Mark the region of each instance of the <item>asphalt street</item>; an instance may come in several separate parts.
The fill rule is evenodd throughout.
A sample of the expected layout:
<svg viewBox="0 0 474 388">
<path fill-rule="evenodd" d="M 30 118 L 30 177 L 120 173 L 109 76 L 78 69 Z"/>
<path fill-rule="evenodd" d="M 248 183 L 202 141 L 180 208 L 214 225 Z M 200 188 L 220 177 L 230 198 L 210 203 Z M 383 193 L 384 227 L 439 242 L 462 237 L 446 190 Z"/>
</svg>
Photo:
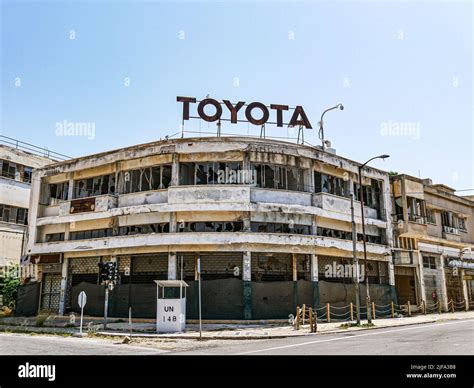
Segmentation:
<svg viewBox="0 0 474 388">
<path fill-rule="evenodd" d="M 280 339 L 233 341 L 217 341 L 215 346 L 198 347 L 200 343 L 196 342 L 197 348 L 184 351 L 163 350 L 153 345 L 120 344 L 96 338 L 84 338 L 6 333 L 0 333 L 0 355 L 143 355 L 147 354 L 226 355 L 474 355 L 474 320 L 470 319 L 399 327 L 344 332 L 335 334 L 315 334 L 302 337 L 292 337 Z"/>
<path fill-rule="evenodd" d="M 474 320 L 465 320 L 417 325 L 413 325 L 394 328 L 376 329 L 334 334 L 317 334 L 305 337 L 297 337 L 253 342 L 249 341 L 243 344 L 235 345 L 230 343 L 225 346 L 210 348 L 204 351 L 198 350 L 172 354 L 198 354 L 207 355 L 211 354 L 242 355 L 474 355 Z"/>
</svg>

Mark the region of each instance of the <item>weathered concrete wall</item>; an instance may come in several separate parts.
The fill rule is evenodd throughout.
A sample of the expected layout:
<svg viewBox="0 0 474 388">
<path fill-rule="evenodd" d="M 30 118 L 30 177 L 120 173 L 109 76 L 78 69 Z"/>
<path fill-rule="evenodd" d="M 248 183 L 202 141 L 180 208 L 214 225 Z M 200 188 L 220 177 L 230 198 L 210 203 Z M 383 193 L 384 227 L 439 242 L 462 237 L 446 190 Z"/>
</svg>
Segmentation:
<svg viewBox="0 0 474 388">
<path fill-rule="evenodd" d="M 0 203 L 2 204 L 24 208 L 28 208 L 29 204 L 30 189 L 30 185 L 25 183 L 6 178 L 0 177 Z"/>
<path fill-rule="evenodd" d="M 21 226 L 11 225 L 7 224 L 8 228 L 0 227 L 0 267 L 6 266 L 11 263 L 19 263 L 21 254 L 22 243 L 23 239 L 23 232 L 26 228 Z"/>
</svg>

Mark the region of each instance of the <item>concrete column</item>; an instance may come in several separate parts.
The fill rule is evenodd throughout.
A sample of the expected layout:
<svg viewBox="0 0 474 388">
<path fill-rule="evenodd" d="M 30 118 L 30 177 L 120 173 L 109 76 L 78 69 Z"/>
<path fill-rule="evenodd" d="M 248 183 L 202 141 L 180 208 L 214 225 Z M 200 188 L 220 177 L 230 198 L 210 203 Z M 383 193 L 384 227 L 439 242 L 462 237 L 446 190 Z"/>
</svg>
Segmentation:
<svg viewBox="0 0 474 388">
<path fill-rule="evenodd" d="M 398 304 L 397 295 L 396 293 L 395 280 L 394 266 L 391 260 L 388 264 L 388 270 L 389 280 L 390 292 L 391 300 L 396 304 Z"/>
<path fill-rule="evenodd" d="M 67 197 L 69 201 L 73 199 L 74 188 L 74 184 L 73 173 L 69 173 L 68 176 L 69 185 L 68 186 L 68 197 Z"/>
<path fill-rule="evenodd" d="M 248 320 L 252 319 L 252 298 L 251 275 L 251 252 L 248 251 L 243 253 L 243 266 L 242 270 L 243 290 L 243 299 L 244 315 L 244 319 Z"/>
<path fill-rule="evenodd" d="M 170 185 L 172 186 L 176 186 L 179 185 L 179 165 L 178 154 L 173 154 L 172 169 L 172 173 Z"/>
<path fill-rule="evenodd" d="M 175 212 L 171 212 L 170 214 L 169 221 L 169 232 L 172 233 L 176 233 L 177 231 L 177 222 L 179 222 L 179 220 L 177 220 L 177 216 Z"/>
<path fill-rule="evenodd" d="M 244 212 L 243 219 L 242 218 L 243 226 L 243 231 L 247 232 L 251 232 L 251 221 L 250 212 Z"/>
<path fill-rule="evenodd" d="M 313 306 L 314 308 L 318 308 L 320 304 L 319 282 L 318 265 L 318 256 L 315 254 L 311 254 L 311 279 L 313 291 Z"/>
<path fill-rule="evenodd" d="M 58 314 L 60 315 L 64 315 L 65 311 L 66 296 L 67 290 L 67 283 L 68 269 L 69 259 L 67 258 L 63 258 L 62 269 L 62 275 L 60 289 L 60 296 L 59 309 Z"/>
<path fill-rule="evenodd" d="M 295 254 L 292 254 L 292 270 L 293 290 L 293 311 L 296 312 L 296 310 L 298 303 L 298 293 L 297 272 L 297 259 Z"/>
<path fill-rule="evenodd" d="M 440 255 L 440 264 L 438 272 L 440 280 L 441 288 L 442 306 L 443 310 L 447 312 L 448 310 L 448 300 L 446 283 L 446 279 L 444 265 L 444 255 Z"/>
<path fill-rule="evenodd" d="M 313 216 L 311 227 L 311 234 L 313 235 L 317 235 L 317 221 L 316 216 Z"/>
<path fill-rule="evenodd" d="M 417 285 L 416 289 L 418 289 L 421 295 L 418 295 L 421 300 L 427 304 L 425 285 L 424 281 L 423 262 L 421 253 L 418 251 L 414 251 L 413 254 L 417 256 L 417 265 L 415 268 L 415 276 L 417 276 L 419 281 Z"/>
<path fill-rule="evenodd" d="M 170 252 L 168 256 L 168 280 L 176 280 L 177 278 L 177 256 L 175 252 Z"/>
<path fill-rule="evenodd" d="M 466 270 L 462 269 L 460 271 L 462 290 L 463 298 L 465 302 L 465 309 L 468 310 L 469 310 L 469 297 L 467 281 L 468 280 L 464 279 L 465 275 L 465 271 Z"/>
<path fill-rule="evenodd" d="M 314 172 L 313 168 L 306 169 L 303 175 L 304 179 L 304 183 L 305 187 L 304 186 L 304 191 L 313 193 L 315 189 L 314 178 Z"/>
<path fill-rule="evenodd" d="M 242 170 L 246 171 L 250 171 L 251 169 L 251 167 L 250 156 L 248 152 L 245 152 L 244 154 L 242 166 Z"/>
</svg>

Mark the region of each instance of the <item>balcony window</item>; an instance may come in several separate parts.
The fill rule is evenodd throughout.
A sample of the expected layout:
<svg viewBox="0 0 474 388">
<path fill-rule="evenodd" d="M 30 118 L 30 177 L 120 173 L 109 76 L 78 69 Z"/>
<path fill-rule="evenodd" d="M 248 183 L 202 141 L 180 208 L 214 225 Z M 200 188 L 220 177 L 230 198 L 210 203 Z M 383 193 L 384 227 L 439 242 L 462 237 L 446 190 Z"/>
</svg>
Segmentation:
<svg viewBox="0 0 474 388">
<path fill-rule="evenodd" d="M 202 185 L 225 184 L 252 184 L 252 176 L 243 173 L 241 162 L 201 162 L 197 163 L 180 163 L 180 185 Z"/>
<path fill-rule="evenodd" d="M 343 197 L 348 197 L 350 193 L 349 190 L 349 182 L 344 180 L 343 178 L 321 173 L 317 171 L 314 172 L 315 186 L 315 193 L 322 192 Z"/>
<path fill-rule="evenodd" d="M 304 170 L 295 166 L 291 166 L 271 164 L 252 164 L 253 175 L 256 179 L 256 186 L 264 188 L 299 191 L 305 191 L 304 180 Z"/>
<path fill-rule="evenodd" d="M 20 164 L 5 160 L 0 160 L 0 176 L 20 181 L 27 183 L 31 183 L 32 167 L 25 166 Z"/>
<path fill-rule="evenodd" d="M 65 237 L 65 234 L 63 233 L 53 233 L 51 234 L 46 234 L 45 238 L 45 242 L 49 243 L 50 242 L 55 242 L 64 241 Z"/>
<path fill-rule="evenodd" d="M 146 234 L 155 233 L 169 233 L 169 223 L 156 223 L 154 224 L 136 225 L 124 226 L 119 228 L 119 236 L 134 235 Z"/>
<path fill-rule="evenodd" d="M 69 240 L 84 240 L 88 239 L 99 238 L 112 237 L 113 235 L 113 229 L 111 228 L 106 228 L 107 229 L 84 230 L 86 231 L 71 232 L 69 238 Z"/>
<path fill-rule="evenodd" d="M 178 232 L 238 232 L 242 231 L 243 227 L 243 223 L 241 221 L 227 222 L 183 222 L 178 224 Z"/>
<path fill-rule="evenodd" d="M 99 176 L 91 178 L 83 179 L 78 180 L 74 181 L 74 199 L 98 196 L 108 194 L 115 194 L 115 174 L 109 174 L 107 175 Z"/>
<path fill-rule="evenodd" d="M 381 182 L 371 178 L 371 185 L 362 185 L 362 194 L 364 205 L 368 207 L 376 209 L 379 211 L 381 202 L 382 202 L 381 197 Z M 359 201 L 361 200 L 360 195 L 360 185 L 354 181 L 354 189 L 355 199 Z"/>
<path fill-rule="evenodd" d="M 23 225 L 27 225 L 28 215 L 28 209 L 8 205 L 0 204 L 0 221 L 18 224 Z"/>
<path fill-rule="evenodd" d="M 428 223 L 436 225 L 436 220 L 435 213 L 433 209 L 426 209 L 426 219 Z"/>
<path fill-rule="evenodd" d="M 261 233 L 281 233 L 296 234 L 309 235 L 311 234 L 311 230 L 310 226 L 306 225 L 301 225 L 282 223 L 253 222 L 252 221 L 251 226 L 252 232 Z"/>
<path fill-rule="evenodd" d="M 426 205 L 424 200 L 417 198 L 407 196 L 407 207 L 408 219 L 409 221 L 424 224 L 426 223 Z"/>
<path fill-rule="evenodd" d="M 61 201 L 65 201 L 68 200 L 68 195 L 69 183 L 68 181 L 56 184 L 50 184 L 49 187 L 49 194 L 50 192 L 48 204 L 53 205 Z"/>
<path fill-rule="evenodd" d="M 442 211 L 441 214 L 441 222 L 443 229 L 444 232 L 456 234 L 458 233 L 458 229 L 466 230 L 465 219 L 450 211 Z"/>
</svg>

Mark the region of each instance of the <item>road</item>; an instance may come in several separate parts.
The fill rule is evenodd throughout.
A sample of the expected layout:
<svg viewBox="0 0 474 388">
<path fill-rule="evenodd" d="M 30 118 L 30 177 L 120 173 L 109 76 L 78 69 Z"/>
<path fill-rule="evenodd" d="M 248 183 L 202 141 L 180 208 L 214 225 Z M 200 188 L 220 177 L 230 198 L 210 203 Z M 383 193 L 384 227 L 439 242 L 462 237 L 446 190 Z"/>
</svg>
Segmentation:
<svg viewBox="0 0 474 388">
<path fill-rule="evenodd" d="M 225 346 L 207 349 L 203 351 L 190 351 L 172 354 L 197 354 L 208 355 L 212 354 L 243 355 L 362 355 L 474 355 L 474 320 L 465 320 L 408 326 L 386 329 L 376 329 L 335 334 L 313 335 L 306 337 L 299 337 L 260 341 L 248 341 L 244 344 L 235 345 L 229 344 Z"/>
<path fill-rule="evenodd" d="M 84 338 L 14 334 L 0 334 L 0 355 L 120 355 L 169 354 L 222 355 L 348 355 L 352 354 L 361 355 L 474 355 L 474 319 L 389 328 L 374 329 L 333 334 L 319 334 L 281 339 L 234 341 L 216 341 L 216 346 L 212 345 L 183 351 L 173 351 L 160 349 L 156 346 L 149 343 L 145 345 L 115 344 L 110 341 L 93 338 Z M 196 346 L 200 345 L 196 340 Z"/>
<path fill-rule="evenodd" d="M 35 335 L 7 333 L 0 333 L 0 355 L 130 355 L 134 354 L 139 355 L 154 355 L 163 353 L 163 351 L 155 348 L 111 343 L 110 341 L 102 340 L 95 338 L 83 338 L 42 335 Z"/>
</svg>

